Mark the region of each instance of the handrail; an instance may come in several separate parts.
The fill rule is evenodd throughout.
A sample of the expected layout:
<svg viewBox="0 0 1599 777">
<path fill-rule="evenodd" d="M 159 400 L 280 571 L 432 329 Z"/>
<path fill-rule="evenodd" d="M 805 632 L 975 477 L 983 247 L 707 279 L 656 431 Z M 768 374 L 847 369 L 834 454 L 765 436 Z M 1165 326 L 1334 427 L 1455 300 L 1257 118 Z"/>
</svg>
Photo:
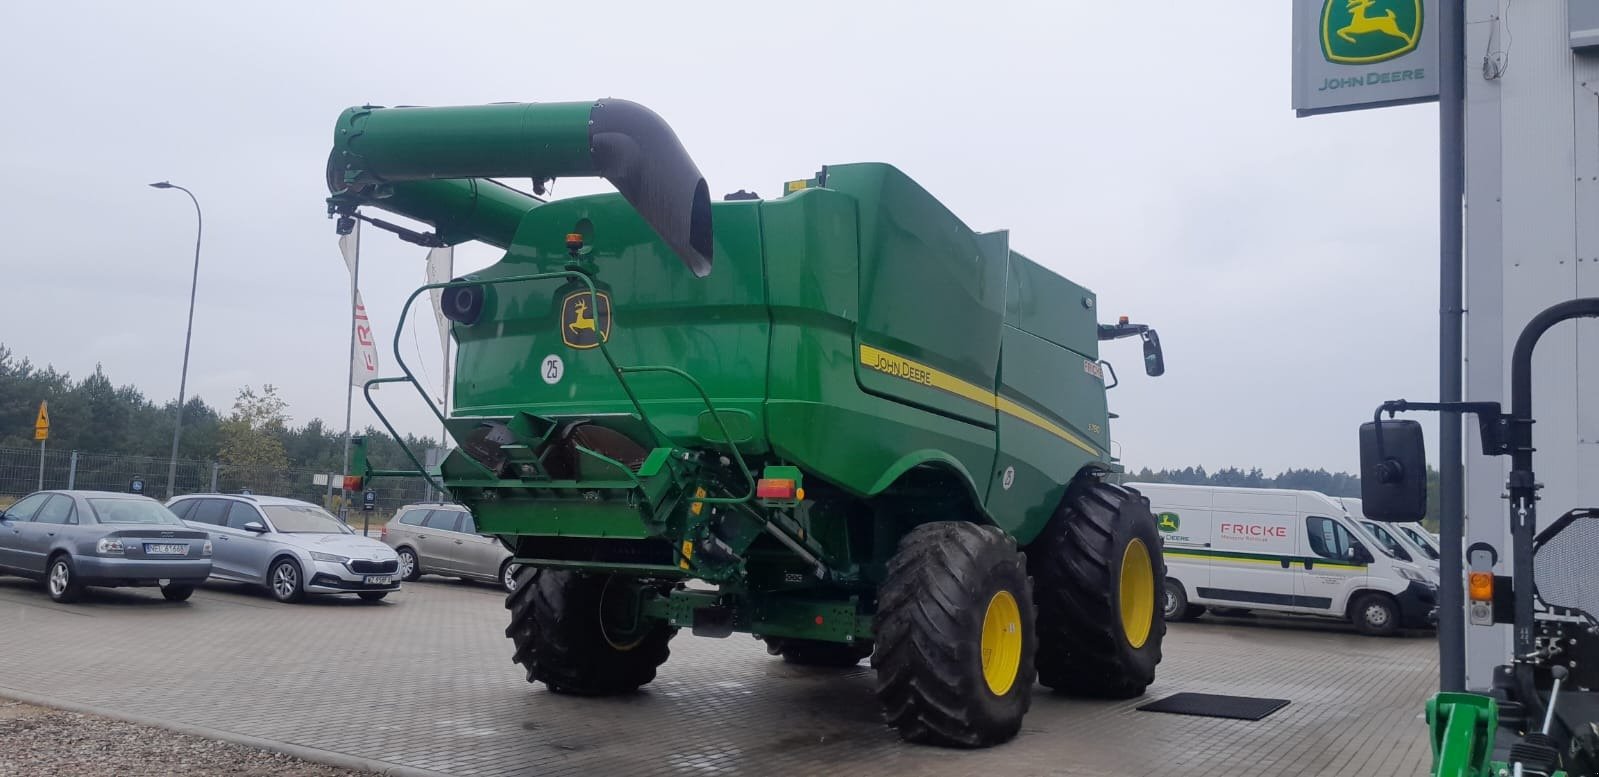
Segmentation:
<svg viewBox="0 0 1599 777">
<path fill-rule="evenodd" d="M 620 368 L 620 372 L 662 372 L 679 376 L 689 383 L 697 392 L 710 412 L 731 452 L 733 457 L 745 479 L 748 487 L 747 493 L 741 497 L 713 497 L 695 498 L 695 502 L 718 504 L 744 503 L 753 499 L 756 493 L 756 482 L 723 420 L 701 384 L 692 375 L 678 368 L 667 366 L 637 366 Z"/>
<path fill-rule="evenodd" d="M 442 493 L 448 493 L 447 489 L 433 479 L 424 466 L 416 457 L 405 443 L 403 439 L 378 408 L 371 394 L 372 387 L 377 384 L 407 382 L 415 383 L 414 379 L 409 377 L 405 378 L 392 377 L 390 378 L 377 378 L 366 381 L 363 385 L 363 394 L 369 406 L 394 439 L 396 443 L 416 467 L 418 471 L 428 482 L 432 486 Z"/>
</svg>

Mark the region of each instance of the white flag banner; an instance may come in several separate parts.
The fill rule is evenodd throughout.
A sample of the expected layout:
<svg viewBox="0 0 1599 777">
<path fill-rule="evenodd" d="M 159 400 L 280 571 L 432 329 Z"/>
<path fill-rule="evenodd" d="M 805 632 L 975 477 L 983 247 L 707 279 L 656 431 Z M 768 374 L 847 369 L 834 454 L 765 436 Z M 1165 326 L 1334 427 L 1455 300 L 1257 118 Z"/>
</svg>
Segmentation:
<svg viewBox="0 0 1599 777">
<path fill-rule="evenodd" d="M 448 283 L 453 277 L 453 246 L 444 246 L 430 249 L 426 263 L 426 284 Z M 431 289 L 430 293 L 438 330 L 443 363 L 448 371 L 449 335 L 449 321 L 442 311 L 442 289 Z"/>
<path fill-rule="evenodd" d="M 354 293 L 354 333 L 350 379 L 352 386 L 364 386 L 367 381 L 378 377 L 378 355 L 372 329 L 358 289 Z M 351 274 L 352 286 L 358 282 L 359 222 L 351 233 L 340 237 L 339 242 L 341 253 Z"/>
</svg>

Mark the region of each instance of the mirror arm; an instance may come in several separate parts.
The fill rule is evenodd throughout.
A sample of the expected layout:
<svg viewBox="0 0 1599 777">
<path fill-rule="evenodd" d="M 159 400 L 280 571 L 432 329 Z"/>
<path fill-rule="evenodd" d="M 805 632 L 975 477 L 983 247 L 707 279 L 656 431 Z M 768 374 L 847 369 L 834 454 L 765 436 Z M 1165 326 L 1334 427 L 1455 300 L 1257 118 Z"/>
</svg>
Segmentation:
<svg viewBox="0 0 1599 777">
<path fill-rule="evenodd" d="M 1386 460 L 1381 431 L 1382 414 L 1386 412 L 1391 417 L 1400 412 L 1415 411 L 1442 411 L 1474 414 L 1478 416 L 1480 436 L 1484 455 L 1506 455 L 1512 453 L 1508 433 L 1511 418 L 1503 413 L 1501 404 L 1497 402 L 1412 402 L 1402 399 L 1383 402 L 1374 413 L 1373 420 L 1377 428 L 1376 440 L 1379 457 Z"/>
</svg>

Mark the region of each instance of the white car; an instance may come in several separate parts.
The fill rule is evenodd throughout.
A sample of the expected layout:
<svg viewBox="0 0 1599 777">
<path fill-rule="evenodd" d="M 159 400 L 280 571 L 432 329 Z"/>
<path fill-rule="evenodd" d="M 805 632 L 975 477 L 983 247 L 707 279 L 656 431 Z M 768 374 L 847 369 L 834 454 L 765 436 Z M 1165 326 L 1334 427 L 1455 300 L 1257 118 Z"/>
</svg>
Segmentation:
<svg viewBox="0 0 1599 777">
<path fill-rule="evenodd" d="M 264 585 L 279 602 L 299 602 L 309 594 L 355 594 L 365 601 L 378 601 L 400 588 L 399 556 L 380 541 L 356 534 L 319 506 L 298 500 L 264 496 L 228 494 L 198 494 L 175 497 L 166 506 L 190 527 L 208 532 L 214 548 L 211 579 Z"/>
</svg>

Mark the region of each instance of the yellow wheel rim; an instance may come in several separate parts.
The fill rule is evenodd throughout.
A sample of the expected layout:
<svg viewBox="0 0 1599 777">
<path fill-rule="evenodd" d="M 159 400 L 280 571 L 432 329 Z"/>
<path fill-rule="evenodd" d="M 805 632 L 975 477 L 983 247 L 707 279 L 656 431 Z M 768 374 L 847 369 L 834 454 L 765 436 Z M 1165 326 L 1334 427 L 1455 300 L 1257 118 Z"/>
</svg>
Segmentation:
<svg viewBox="0 0 1599 777">
<path fill-rule="evenodd" d="M 1132 648 L 1142 648 L 1151 633 L 1155 604 L 1155 585 L 1152 562 L 1147 548 L 1141 539 L 1133 539 L 1125 548 L 1121 565 L 1119 589 L 1120 612 L 1124 635 Z"/>
<path fill-rule="evenodd" d="M 1014 597 L 1007 591 L 1001 590 L 989 602 L 983 622 L 981 644 L 981 656 L 984 679 L 989 690 L 996 696 L 1003 696 L 1011 689 L 1019 672 L 1022 650 L 1022 632 L 1020 610 Z"/>
</svg>

